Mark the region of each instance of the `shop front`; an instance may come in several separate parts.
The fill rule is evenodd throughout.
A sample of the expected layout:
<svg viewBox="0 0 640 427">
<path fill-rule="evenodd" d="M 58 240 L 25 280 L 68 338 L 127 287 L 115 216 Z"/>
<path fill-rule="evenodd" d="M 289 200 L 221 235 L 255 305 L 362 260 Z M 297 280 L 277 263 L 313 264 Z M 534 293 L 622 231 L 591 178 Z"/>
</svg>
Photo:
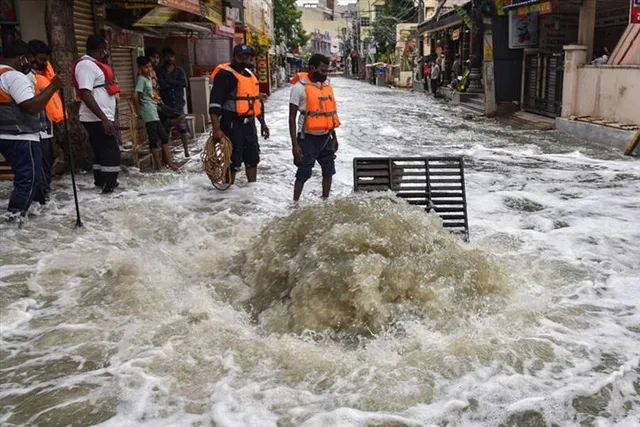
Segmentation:
<svg viewBox="0 0 640 427">
<path fill-rule="evenodd" d="M 505 6 L 509 21 L 509 49 L 521 49 L 523 53 L 521 81 L 521 105 L 523 110 L 533 113 L 553 117 L 560 116 L 562 109 L 562 96 L 564 72 L 564 55 L 563 46 L 574 42 L 578 37 L 579 5 L 561 2 L 524 0 L 520 1 L 513 0 Z"/>
</svg>

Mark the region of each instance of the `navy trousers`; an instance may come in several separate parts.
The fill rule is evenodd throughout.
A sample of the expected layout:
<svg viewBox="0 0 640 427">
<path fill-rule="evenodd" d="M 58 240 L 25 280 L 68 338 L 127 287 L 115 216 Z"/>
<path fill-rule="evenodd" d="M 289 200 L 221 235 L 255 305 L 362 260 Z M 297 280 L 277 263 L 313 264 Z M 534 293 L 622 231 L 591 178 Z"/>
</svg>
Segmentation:
<svg viewBox="0 0 640 427">
<path fill-rule="evenodd" d="M 10 165 L 14 174 L 14 188 L 11 195 L 8 208 L 10 212 L 26 215 L 30 205 L 35 200 L 44 205 L 44 196 L 41 179 L 42 179 L 42 160 L 41 143 L 38 141 L 16 140 L 10 140 L 0 139 L 0 152 Z"/>
</svg>

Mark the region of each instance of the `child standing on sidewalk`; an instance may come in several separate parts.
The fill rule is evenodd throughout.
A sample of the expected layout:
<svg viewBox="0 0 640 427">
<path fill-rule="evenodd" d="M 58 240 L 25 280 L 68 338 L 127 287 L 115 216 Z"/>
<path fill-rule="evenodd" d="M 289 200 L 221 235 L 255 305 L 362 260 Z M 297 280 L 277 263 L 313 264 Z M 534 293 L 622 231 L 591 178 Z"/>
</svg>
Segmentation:
<svg viewBox="0 0 640 427">
<path fill-rule="evenodd" d="M 137 60 L 139 72 L 136 83 L 134 96 L 138 110 L 138 114 L 144 122 L 148 137 L 152 155 L 157 171 L 163 164 L 163 154 L 167 162 L 166 166 L 177 172 L 177 167 L 174 165 L 169 145 L 169 138 L 159 118 L 157 103 L 154 97 L 154 93 L 151 76 L 153 71 L 150 58 L 141 55 Z"/>
</svg>

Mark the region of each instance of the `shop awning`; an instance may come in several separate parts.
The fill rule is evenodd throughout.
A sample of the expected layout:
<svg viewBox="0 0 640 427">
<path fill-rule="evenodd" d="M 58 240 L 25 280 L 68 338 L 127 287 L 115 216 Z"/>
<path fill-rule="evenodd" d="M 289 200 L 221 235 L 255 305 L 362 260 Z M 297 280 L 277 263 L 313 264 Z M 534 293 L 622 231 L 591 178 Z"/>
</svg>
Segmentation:
<svg viewBox="0 0 640 427">
<path fill-rule="evenodd" d="M 446 29 L 450 27 L 457 26 L 461 25 L 463 22 L 461 18 L 458 14 L 454 12 L 454 13 L 444 17 L 436 21 L 428 22 L 418 27 L 419 34 L 430 33 Z"/>
<path fill-rule="evenodd" d="M 524 6 L 540 3 L 540 0 L 514 0 L 509 4 L 505 4 L 503 8 L 506 10 L 512 9 Z"/>
<path fill-rule="evenodd" d="M 196 32 L 210 36 L 215 34 L 215 29 L 213 24 L 200 23 L 190 22 L 169 22 L 164 25 L 164 27 L 175 28 L 190 31 Z"/>
</svg>

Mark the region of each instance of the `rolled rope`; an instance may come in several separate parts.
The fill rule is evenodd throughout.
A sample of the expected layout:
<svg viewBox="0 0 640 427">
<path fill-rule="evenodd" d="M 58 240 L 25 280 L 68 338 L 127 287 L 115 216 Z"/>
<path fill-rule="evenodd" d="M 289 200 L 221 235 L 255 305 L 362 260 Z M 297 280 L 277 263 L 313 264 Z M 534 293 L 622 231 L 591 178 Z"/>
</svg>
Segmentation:
<svg viewBox="0 0 640 427">
<path fill-rule="evenodd" d="M 225 135 L 220 142 L 215 142 L 211 135 L 206 144 L 205 148 L 201 155 L 204 170 L 215 188 L 219 190 L 223 191 L 229 188 L 231 184 L 231 165 L 232 143 Z"/>
</svg>

